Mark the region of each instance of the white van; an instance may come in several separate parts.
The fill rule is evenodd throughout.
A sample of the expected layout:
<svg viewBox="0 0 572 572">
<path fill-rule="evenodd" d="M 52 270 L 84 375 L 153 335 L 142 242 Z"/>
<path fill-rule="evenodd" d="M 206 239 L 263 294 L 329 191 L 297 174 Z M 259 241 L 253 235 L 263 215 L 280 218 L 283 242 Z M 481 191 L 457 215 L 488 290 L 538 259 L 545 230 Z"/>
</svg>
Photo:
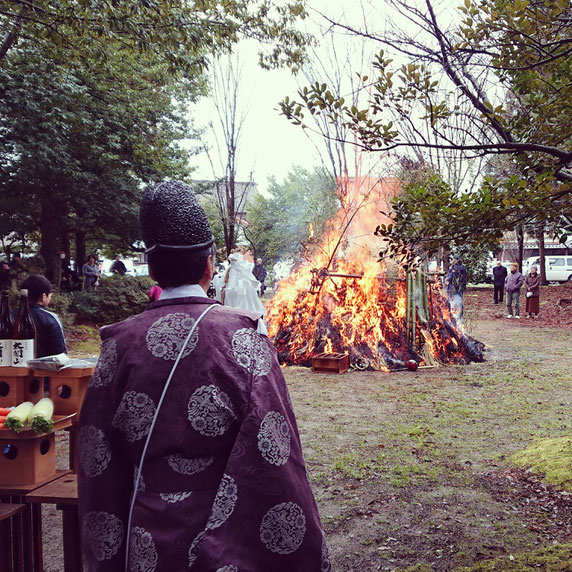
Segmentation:
<svg viewBox="0 0 572 572">
<path fill-rule="evenodd" d="M 572 256 L 556 255 L 550 255 L 545 257 L 546 277 L 548 281 L 557 281 L 559 282 L 572 281 Z"/>
<path fill-rule="evenodd" d="M 572 281 L 572 255 L 546 255 L 545 260 L 546 279 L 550 282 L 565 282 L 569 280 Z M 533 257 L 528 259 L 527 260 L 524 269 L 528 272 L 532 265 L 536 265 L 539 271 L 540 257 Z"/>
</svg>

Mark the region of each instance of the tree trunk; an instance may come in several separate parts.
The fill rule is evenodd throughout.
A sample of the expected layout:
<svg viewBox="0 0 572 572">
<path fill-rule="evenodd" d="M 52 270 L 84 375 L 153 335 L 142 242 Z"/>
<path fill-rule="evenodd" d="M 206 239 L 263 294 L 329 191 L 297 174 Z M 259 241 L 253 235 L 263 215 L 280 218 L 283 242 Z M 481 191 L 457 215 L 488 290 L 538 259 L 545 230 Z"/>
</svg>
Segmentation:
<svg viewBox="0 0 572 572">
<path fill-rule="evenodd" d="M 16 41 L 21 28 L 24 17 L 27 10 L 27 6 L 23 6 L 20 11 L 16 19 L 9 32 L 6 34 L 2 43 L 0 46 L 0 60 L 4 59 L 6 54 Z"/>
<path fill-rule="evenodd" d="M 226 196 L 226 211 L 227 219 L 225 227 L 225 244 L 228 256 L 230 255 L 236 244 L 236 215 L 235 192 L 235 182 L 234 173 L 231 171 L 229 176 L 225 184 Z"/>
<path fill-rule="evenodd" d="M 40 226 L 41 240 L 40 253 L 44 260 L 46 278 L 58 287 L 61 279 L 60 248 L 59 242 L 61 234 L 62 206 L 57 200 L 45 193 L 41 205 Z"/>
<path fill-rule="evenodd" d="M 541 277 L 541 284 L 547 284 L 546 276 L 545 261 L 545 251 L 544 234 L 545 224 L 543 223 L 538 230 L 537 233 L 538 246 L 539 250 L 540 266 L 539 272 Z"/>
<path fill-rule="evenodd" d="M 519 225 L 517 232 L 518 240 L 518 249 L 517 260 L 519 271 L 522 272 L 523 268 L 524 241 L 524 229 L 522 225 Z"/>
<path fill-rule="evenodd" d="M 65 260 L 70 261 L 71 257 L 71 234 L 68 230 L 64 230 L 60 238 L 60 246 L 61 252 L 63 252 L 65 256 Z"/>
</svg>

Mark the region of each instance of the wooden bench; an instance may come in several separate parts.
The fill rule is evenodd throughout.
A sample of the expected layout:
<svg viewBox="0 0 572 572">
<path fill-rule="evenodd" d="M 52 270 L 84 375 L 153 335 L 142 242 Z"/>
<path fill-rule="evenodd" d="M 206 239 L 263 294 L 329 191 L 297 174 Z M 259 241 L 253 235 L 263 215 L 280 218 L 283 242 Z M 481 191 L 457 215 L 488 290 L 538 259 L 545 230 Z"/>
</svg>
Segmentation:
<svg viewBox="0 0 572 572">
<path fill-rule="evenodd" d="M 26 495 L 26 502 L 39 505 L 43 503 L 55 503 L 57 509 L 62 511 L 63 529 L 64 572 L 82 572 L 83 568 L 82 563 L 79 520 L 77 506 L 77 474 L 67 474 L 55 480 L 34 490 Z"/>
<path fill-rule="evenodd" d="M 19 541 L 18 528 L 18 520 L 21 516 L 25 508 L 25 504 L 9 503 L 4 504 L 0 504 L 0 570 L 9 572 L 14 571 L 19 571 L 23 569 L 23 560 L 22 547 Z"/>
<path fill-rule="evenodd" d="M 42 543 L 42 517 L 40 504 L 25 504 L 22 512 L 13 516 L 11 521 L 12 539 L 13 545 L 18 547 L 18 567 L 14 567 L 13 570 L 27 572 L 43 572 Z M 70 472 L 60 470 L 39 482 L 27 485 L 0 485 L 0 506 L 26 503 L 26 495 L 53 480 L 68 474 Z"/>
</svg>

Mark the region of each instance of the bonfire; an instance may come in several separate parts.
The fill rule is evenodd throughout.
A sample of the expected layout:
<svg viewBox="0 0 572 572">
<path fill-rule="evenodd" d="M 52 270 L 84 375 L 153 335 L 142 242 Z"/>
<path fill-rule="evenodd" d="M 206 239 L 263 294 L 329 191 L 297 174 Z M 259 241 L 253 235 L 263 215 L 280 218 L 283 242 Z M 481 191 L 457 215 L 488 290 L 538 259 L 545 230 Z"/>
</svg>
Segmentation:
<svg viewBox="0 0 572 572">
<path fill-rule="evenodd" d="M 466 364 L 472 361 L 483 361 L 483 345 L 465 334 L 451 313 L 447 302 L 440 290 L 439 276 L 426 274 L 422 265 L 416 270 L 406 272 L 394 260 L 379 260 L 380 240 L 372 233 L 377 225 L 384 222 L 382 212 L 389 212 L 389 199 L 399 190 L 399 182 L 393 179 L 377 180 L 361 179 L 351 182 L 351 191 L 342 195 L 342 207 L 330 224 L 329 229 L 320 242 L 308 245 L 308 256 L 287 278 L 279 282 L 276 294 L 266 307 L 270 334 L 282 364 L 310 366 L 314 357 L 324 354 L 348 354 L 351 368 L 389 371 L 404 368 L 413 361 L 420 366 L 447 364 Z"/>
</svg>

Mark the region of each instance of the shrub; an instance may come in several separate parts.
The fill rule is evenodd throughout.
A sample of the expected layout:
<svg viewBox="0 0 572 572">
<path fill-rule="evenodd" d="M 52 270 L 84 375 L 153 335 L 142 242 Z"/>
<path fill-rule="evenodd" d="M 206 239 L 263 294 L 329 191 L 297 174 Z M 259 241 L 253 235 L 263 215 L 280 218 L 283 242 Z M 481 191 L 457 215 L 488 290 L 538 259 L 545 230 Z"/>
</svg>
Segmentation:
<svg viewBox="0 0 572 572">
<path fill-rule="evenodd" d="M 78 292 L 71 295 L 72 300 L 70 310 L 75 313 L 78 321 L 85 322 L 94 322 L 100 325 L 111 324 L 125 319 L 130 316 L 140 313 L 148 302 L 147 292 L 154 282 L 149 277 L 129 277 L 113 276 L 108 278 L 101 278 L 96 293 Z"/>
<path fill-rule="evenodd" d="M 70 294 L 71 300 L 69 310 L 74 313 L 76 317 L 76 321 L 85 322 L 97 322 L 99 313 L 98 309 L 100 301 L 100 297 L 96 294 L 92 292 L 85 292 L 81 291 Z"/>
<path fill-rule="evenodd" d="M 65 292 L 62 292 L 58 290 L 54 290 L 52 294 L 52 298 L 48 307 L 48 310 L 56 313 L 60 319 L 65 329 L 66 329 L 72 326 L 75 320 L 74 314 L 70 313 L 70 306 L 72 302 L 71 295 Z"/>
<path fill-rule="evenodd" d="M 97 295 L 100 299 L 98 307 L 98 314 L 99 323 L 104 324 L 114 323 L 125 319 L 128 317 L 142 312 L 145 306 L 149 301 L 147 294 L 148 289 L 152 286 L 153 282 L 149 277 L 130 277 L 112 276 L 112 277 L 100 279 L 100 284 L 97 290 Z"/>
</svg>

